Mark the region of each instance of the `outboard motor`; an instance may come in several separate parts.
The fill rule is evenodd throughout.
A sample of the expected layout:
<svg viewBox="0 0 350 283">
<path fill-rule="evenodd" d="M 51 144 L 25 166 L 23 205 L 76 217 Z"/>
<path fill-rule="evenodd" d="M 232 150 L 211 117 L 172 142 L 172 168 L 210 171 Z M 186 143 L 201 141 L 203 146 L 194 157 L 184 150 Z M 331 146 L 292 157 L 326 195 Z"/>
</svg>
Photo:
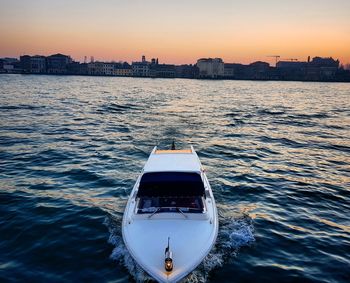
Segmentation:
<svg viewBox="0 0 350 283">
<path fill-rule="evenodd" d="M 173 265 L 172 252 L 170 250 L 170 244 L 169 246 L 170 237 L 168 237 L 168 245 L 165 250 L 165 269 L 167 272 L 171 272 L 173 269 Z"/>
</svg>

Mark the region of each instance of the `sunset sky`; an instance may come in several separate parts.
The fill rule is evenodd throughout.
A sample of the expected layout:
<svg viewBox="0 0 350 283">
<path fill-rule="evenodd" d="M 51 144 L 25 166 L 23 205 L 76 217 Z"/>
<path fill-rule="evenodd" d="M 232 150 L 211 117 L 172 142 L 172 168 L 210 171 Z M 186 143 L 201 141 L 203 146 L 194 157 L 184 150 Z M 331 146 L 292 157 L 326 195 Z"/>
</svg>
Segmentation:
<svg viewBox="0 0 350 283">
<path fill-rule="evenodd" d="M 158 57 L 161 63 L 195 63 L 199 57 L 221 57 L 226 62 L 235 62 L 248 63 L 259 60 L 274 63 L 274 59 L 266 55 L 281 55 L 281 59 L 295 58 L 306 61 L 308 55 L 339 58 L 342 63 L 350 63 L 350 0 L 219 0 L 215 1 L 203 0 L 127 0 L 123 1 L 115 0 L 0 0 L 0 57 L 17 57 L 22 54 L 34 55 L 38 54 L 47 55 L 60 52 L 71 55 L 75 60 L 83 61 L 84 57 L 94 56 L 96 60 L 125 60 L 131 62 L 139 59 L 144 54 L 147 58 Z"/>
</svg>

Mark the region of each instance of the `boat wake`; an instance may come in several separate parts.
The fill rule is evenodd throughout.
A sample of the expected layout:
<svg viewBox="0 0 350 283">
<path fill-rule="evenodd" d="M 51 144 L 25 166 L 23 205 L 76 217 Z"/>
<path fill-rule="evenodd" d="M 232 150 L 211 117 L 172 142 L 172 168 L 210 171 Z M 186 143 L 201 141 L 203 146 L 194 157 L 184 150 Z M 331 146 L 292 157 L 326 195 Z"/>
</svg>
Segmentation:
<svg viewBox="0 0 350 283">
<path fill-rule="evenodd" d="M 241 214 L 234 217 L 226 218 L 220 216 L 218 237 L 215 245 L 211 252 L 208 254 L 199 266 L 181 281 L 183 283 L 192 283 L 207 282 L 211 271 L 222 266 L 235 258 L 240 248 L 243 246 L 249 245 L 255 241 L 254 234 L 254 230 L 252 220 L 247 214 Z M 145 272 L 143 270 L 130 255 L 123 241 L 121 233 L 121 227 L 122 219 L 119 217 L 110 216 L 106 218 L 105 224 L 108 228 L 110 233 L 109 242 L 114 248 L 110 257 L 118 263 L 126 268 L 132 276 L 136 282 L 154 282 L 154 280 Z"/>
</svg>

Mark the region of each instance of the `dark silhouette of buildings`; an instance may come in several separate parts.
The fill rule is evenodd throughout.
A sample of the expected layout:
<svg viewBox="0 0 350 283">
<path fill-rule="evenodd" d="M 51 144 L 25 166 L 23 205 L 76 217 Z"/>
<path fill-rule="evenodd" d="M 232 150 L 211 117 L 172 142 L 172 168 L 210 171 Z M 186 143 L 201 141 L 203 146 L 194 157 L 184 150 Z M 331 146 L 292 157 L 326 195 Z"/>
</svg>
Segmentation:
<svg viewBox="0 0 350 283">
<path fill-rule="evenodd" d="M 151 77 L 152 78 L 179 78 L 202 79 L 221 79 L 244 80 L 285 80 L 308 81 L 329 81 L 350 82 L 350 70 L 342 67 L 339 61 L 329 57 L 328 58 L 316 57 L 312 58 L 309 56 L 306 61 L 296 61 L 296 59 L 285 60 L 277 62 L 276 67 L 272 67 L 266 62 L 258 61 L 247 65 L 235 63 L 224 63 L 221 58 L 203 58 L 198 60 L 196 64 L 190 65 L 159 64 L 158 58 L 152 58 L 151 61 L 147 61 L 145 56 L 142 56 L 141 61 L 132 62 L 131 66 L 128 62 L 103 62 L 91 60 L 88 64 L 85 59 L 84 63 L 74 62 L 70 56 L 62 54 L 55 54 L 46 57 L 39 55 L 32 56 L 28 55 L 20 56 L 20 61 L 16 58 L 4 58 L 0 59 L 0 73 L 44 74 L 69 75 L 115 76 Z"/>
<path fill-rule="evenodd" d="M 132 70 L 132 66 L 129 63 L 125 62 L 123 63 L 116 63 L 114 66 L 114 75 L 117 76 L 132 76 L 133 72 Z"/>
<path fill-rule="evenodd" d="M 0 59 L 0 64 L 1 70 L 0 68 L 0 73 L 17 73 L 21 72 L 21 66 L 19 60 L 16 58 L 9 58 L 8 57 Z"/>
<path fill-rule="evenodd" d="M 30 59 L 30 72 L 33 73 L 39 74 L 43 74 L 47 72 L 47 62 L 46 57 L 38 55 L 34 56 L 33 55 Z"/>
<path fill-rule="evenodd" d="M 306 78 L 306 70 L 308 64 L 310 64 L 306 62 L 288 61 L 280 61 L 276 64 L 276 68 L 278 72 L 280 80 L 302 80 Z"/>
<path fill-rule="evenodd" d="M 150 62 L 146 61 L 146 58 L 143 54 L 142 59 L 142 61 L 140 62 L 132 62 L 132 72 L 133 76 L 138 77 L 150 77 Z"/>
<path fill-rule="evenodd" d="M 199 70 L 199 74 L 198 75 L 199 78 L 212 79 L 220 79 L 224 78 L 224 63 L 222 59 L 220 58 L 202 58 L 198 60 L 197 61 L 197 66 Z"/>
<path fill-rule="evenodd" d="M 180 78 L 188 78 L 192 79 L 197 78 L 199 74 L 199 70 L 197 66 L 190 64 L 192 65 L 183 64 L 185 65 L 181 65 L 175 66 L 175 77 Z"/>
<path fill-rule="evenodd" d="M 72 61 L 71 57 L 66 55 L 60 54 L 53 54 L 55 55 L 48 56 L 47 59 L 47 73 L 50 74 L 66 74 L 68 73 L 67 68 L 68 64 L 72 63 Z"/>
<path fill-rule="evenodd" d="M 150 68 L 150 77 L 167 78 L 175 78 L 176 76 L 176 74 L 175 65 L 171 64 L 159 64 L 158 57 L 157 59 L 153 58 L 151 61 Z"/>
<path fill-rule="evenodd" d="M 281 80 L 295 80 L 318 81 L 333 81 L 337 80 L 337 72 L 339 68 L 339 60 L 335 60 L 331 57 L 328 58 L 314 57 L 311 61 L 309 56 L 307 62 L 291 61 L 281 61 L 277 63 L 276 68 L 278 69 Z"/>
<path fill-rule="evenodd" d="M 22 73 L 31 73 L 31 56 L 27 55 L 22 55 L 24 56 L 20 56 L 20 62 L 22 69 Z"/>
</svg>

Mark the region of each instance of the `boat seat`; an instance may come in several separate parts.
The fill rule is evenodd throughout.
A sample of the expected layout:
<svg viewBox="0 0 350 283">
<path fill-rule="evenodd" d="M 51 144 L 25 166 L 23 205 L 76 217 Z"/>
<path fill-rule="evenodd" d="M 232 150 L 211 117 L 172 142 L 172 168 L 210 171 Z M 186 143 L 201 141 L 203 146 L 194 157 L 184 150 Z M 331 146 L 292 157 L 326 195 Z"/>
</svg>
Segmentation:
<svg viewBox="0 0 350 283">
<path fill-rule="evenodd" d="M 170 208 L 173 207 L 180 207 L 203 211 L 204 206 L 203 203 L 202 196 L 163 196 L 155 197 L 157 196 L 154 196 L 150 197 L 140 197 L 140 199 L 138 205 L 138 210 L 143 212 L 146 211 L 151 210 L 151 208 L 158 207 Z"/>
</svg>

